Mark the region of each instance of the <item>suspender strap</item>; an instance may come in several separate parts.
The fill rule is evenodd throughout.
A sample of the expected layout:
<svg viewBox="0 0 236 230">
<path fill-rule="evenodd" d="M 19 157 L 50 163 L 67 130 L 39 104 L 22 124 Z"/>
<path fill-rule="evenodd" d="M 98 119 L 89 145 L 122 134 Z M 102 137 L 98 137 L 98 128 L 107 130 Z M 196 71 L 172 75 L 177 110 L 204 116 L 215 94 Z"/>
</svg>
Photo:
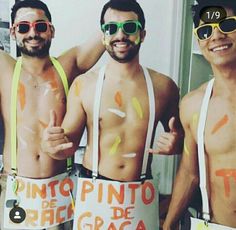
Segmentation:
<svg viewBox="0 0 236 230">
<path fill-rule="evenodd" d="M 16 159 L 17 153 L 17 130 L 16 132 L 17 126 L 16 122 L 17 120 L 17 97 L 18 87 L 21 70 L 22 62 L 22 58 L 19 58 L 17 62 L 16 63 L 13 75 L 13 79 L 11 93 L 11 162 L 12 174 L 16 175 L 17 173 Z M 59 75 L 62 81 L 66 96 L 67 96 L 68 92 L 68 83 L 66 75 L 61 65 L 55 58 L 51 57 L 50 56 L 50 60 L 51 60 Z M 72 159 L 68 157 L 67 162 L 67 171 L 70 171 L 72 167 Z"/>
<path fill-rule="evenodd" d="M 206 174 L 207 176 L 206 169 L 205 155 L 204 140 L 204 132 L 207 116 L 208 106 L 210 99 L 212 91 L 214 80 L 213 78 L 212 80 L 210 80 L 207 86 L 206 90 L 202 103 L 200 113 L 198 128 L 197 133 L 198 146 L 198 162 L 199 166 L 200 182 L 200 186 L 202 198 L 203 208 L 203 219 L 210 222 L 209 203 L 207 191 L 206 184 L 207 186 L 206 178 L 207 180 Z"/>
<path fill-rule="evenodd" d="M 67 77 L 65 72 L 61 65 L 57 59 L 53 57 L 50 57 L 50 59 L 58 73 L 60 77 L 63 84 L 63 86 L 65 91 L 66 97 L 68 94 L 68 90 L 69 90 Z"/>
<path fill-rule="evenodd" d="M 99 116 L 101 100 L 102 90 L 103 82 L 105 75 L 105 70 L 106 66 L 104 66 L 100 69 L 96 87 L 95 95 L 94 99 L 93 112 L 93 169 L 92 171 L 94 180 L 98 175 L 98 160 L 99 142 Z"/>
<path fill-rule="evenodd" d="M 63 84 L 64 90 L 67 97 L 68 94 L 68 90 L 69 90 L 67 77 L 64 70 L 59 62 L 56 58 L 52 57 L 50 57 L 50 59 L 58 73 L 60 77 Z M 67 158 L 67 171 L 71 171 L 72 167 L 72 158 Z"/>
<path fill-rule="evenodd" d="M 103 66 L 100 70 L 97 82 L 94 100 L 93 111 L 93 170 L 92 170 L 94 180 L 98 175 L 98 164 L 99 142 L 99 114 L 101 101 L 102 89 L 104 79 L 105 75 L 105 66 Z M 147 86 L 149 101 L 149 120 L 146 140 L 144 153 L 143 164 L 140 179 L 145 179 L 146 177 L 146 172 L 149 153 L 148 151 L 150 147 L 151 142 L 152 134 L 155 118 L 155 105 L 154 92 L 152 82 L 149 74 L 145 67 L 143 69 L 145 78 Z"/>
<path fill-rule="evenodd" d="M 155 102 L 154 91 L 152 81 L 150 76 L 146 68 L 143 68 L 144 74 L 146 81 L 148 94 L 149 102 L 149 119 L 147 133 L 145 145 L 143 161 L 141 174 L 140 179 L 145 179 L 146 177 L 147 166 L 149 154 L 149 149 L 151 145 L 151 142 L 154 125 L 155 119 Z"/>
<path fill-rule="evenodd" d="M 11 131 L 11 166 L 12 174 L 15 175 L 17 174 L 16 157 L 16 153 L 17 131 L 16 132 L 17 127 L 16 123 L 17 119 L 17 108 L 17 96 L 18 86 L 21 70 L 22 62 L 22 58 L 19 58 L 16 63 L 13 75 L 13 79 L 11 91 L 11 127 L 10 125 Z"/>
</svg>

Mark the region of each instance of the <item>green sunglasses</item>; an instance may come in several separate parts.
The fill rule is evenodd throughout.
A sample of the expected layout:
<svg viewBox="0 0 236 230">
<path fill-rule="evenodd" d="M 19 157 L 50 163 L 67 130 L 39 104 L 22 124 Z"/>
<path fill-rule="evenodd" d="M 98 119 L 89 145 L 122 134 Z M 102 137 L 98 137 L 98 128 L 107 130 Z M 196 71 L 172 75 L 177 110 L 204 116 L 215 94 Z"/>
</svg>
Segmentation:
<svg viewBox="0 0 236 230">
<path fill-rule="evenodd" d="M 131 21 L 119 22 L 110 22 L 102 25 L 101 28 L 103 32 L 107 35 L 112 35 L 116 34 L 119 28 L 121 28 L 124 33 L 128 35 L 132 35 L 136 33 L 139 30 L 137 29 L 142 29 L 142 27 L 141 23 L 137 20 L 129 20 Z"/>
</svg>

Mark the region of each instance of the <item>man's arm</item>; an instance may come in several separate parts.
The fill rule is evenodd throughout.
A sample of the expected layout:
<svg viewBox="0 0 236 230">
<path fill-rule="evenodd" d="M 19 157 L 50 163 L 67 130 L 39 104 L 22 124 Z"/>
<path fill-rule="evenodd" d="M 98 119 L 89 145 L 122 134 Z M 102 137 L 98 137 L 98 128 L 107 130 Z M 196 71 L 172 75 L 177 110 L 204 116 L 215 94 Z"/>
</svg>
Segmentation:
<svg viewBox="0 0 236 230">
<path fill-rule="evenodd" d="M 86 123 L 86 115 L 83 108 L 82 104 L 80 87 L 82 86 L 82 79 L 77 78 L 73 83 L 69 91 L 67 102 L 67 111 L 61 126 L 57 126 L 56 115 L 54 111 L 50 111 L 50 121 L 48 127 L 44 131 L 41 145 L 42 151 L 48 154 L 53 158 L 58 160 L 62 160 L 67 158 L 73 155 L 77 148 L 83 133 Z"/>
<path fill-rule="evenodd" d="M 80 45 L 70 49 L 66 52 L 59 56 L 58 59 L 62 65 L 68 77 L 70 82 L 72 82 L 75 77 L 86 72 L 88 70 L 94 65 L 95 65 L 98 60 L 101 56 L 105 50 L 105 48 L 103 44 L 102 43 L 102 33 L 99 31 L 95 34 L 88 40 L 84 43 Z"/>
<path fill-rule="evenodd" d="M 175 180 L 173 192 L 171 201 L 166 219 L 162 229 L 167 230 L 172 229 L 188 206 L 193 194 L 197 187 L 199 182 L 198 173 L 198 169 L 197 146 L 195 142 L 190 125 L 192 121 L 192 114 L 188 111 L 189 105 L 184 99 L 181 103 L 180 112 L 181 121 L 183 125 L 185 133 L 184 148 L 183 152 L 180 166 Z"/>
</svg>

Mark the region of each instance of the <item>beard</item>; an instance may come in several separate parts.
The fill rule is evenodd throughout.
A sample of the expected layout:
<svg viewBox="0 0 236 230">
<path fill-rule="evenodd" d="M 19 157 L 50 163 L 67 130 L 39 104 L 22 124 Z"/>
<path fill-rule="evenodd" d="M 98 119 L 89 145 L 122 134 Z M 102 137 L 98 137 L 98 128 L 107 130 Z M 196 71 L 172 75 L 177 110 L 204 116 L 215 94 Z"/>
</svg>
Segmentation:
<svg viewBox="0 0 236 230">
<path fill-rule="evenodd" d="M 107 44 L 106 49 L 109 54 L 112 58 L 120 63 L 125 63 L 129 62 L 134 59 L 139 52 L 141 44 L 141 42 L 140 42 L 137 44 L 134 43 L 127 39 L 121 39 L 123 40 L 118 40 L 112 41 L 108 46 Z M 114 43 L 116 43 L 117 42 L 125 42 L 130 46 L 128 52 L 127 52 L 123 55 L 122 56 L 117 54 L 114 50 L 113 47 Z"/>
<path fill-rule="evenodd" d="M 34 40 L 42 41 L 40 42 L 44 41 L 41 37 L 37 36 L 34 37 L 32 37 L 25 39 L 23 39 L 22 43 L 18 43 L 17 46 L 19 50 L 21 53 L 31 57 L 44 57 L 48 55 L 49 55 L 49 51 L 51 44 L 51 40 L 48 40 L 44 42 L 42 46 L 38 47 L 31 47 L 31 49 L 29 49 L 25 46 L 25 42 L 35 39 Z"/>
</svg>

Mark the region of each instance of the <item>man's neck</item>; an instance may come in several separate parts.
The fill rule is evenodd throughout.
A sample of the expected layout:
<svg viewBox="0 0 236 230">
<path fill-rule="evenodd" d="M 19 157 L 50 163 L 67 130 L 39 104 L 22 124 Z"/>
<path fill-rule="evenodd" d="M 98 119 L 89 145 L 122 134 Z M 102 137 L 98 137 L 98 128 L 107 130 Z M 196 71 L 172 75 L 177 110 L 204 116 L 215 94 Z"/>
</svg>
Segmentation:
<svg viewBox="0 0 236 230">
<path fill-rule="evenodd" d="M 215 90 L 219 93 L 221 94 L 223 91 L 225 95 L 228 94 L 235 93 L 236 91 L 236 67 L 234 66 L 223 66 L 219 68 L 220 67 L 215 68 L 217 67 L 212 66 L 213 72 L 215 79 Z"/>
<path fill-rule="evenodd" d="M 24 55 L 22 55 L 22 63 L 24 70 L 25 70 L 33 75 L 39 75 L 43 73 L 51 64 L 50 58 L 49 56 L 41 57 L 32 57 Z"/>
<path fill-rule="evenodd" d="M 107 71 L 108 71 L 114 74 L 109 74 L 110 76 L 115 75 L 117 80 L 117 76 L 118 76 L 122 79 L 123 78 L 127 80 L 130 79 L 135 78 L 142 69 L 139 63 L 139 59 L 137 58 L 129 62 L 125 63 L 120 63 L 116 61 L 113 58 L 107 65 Z"/>
</svg>

